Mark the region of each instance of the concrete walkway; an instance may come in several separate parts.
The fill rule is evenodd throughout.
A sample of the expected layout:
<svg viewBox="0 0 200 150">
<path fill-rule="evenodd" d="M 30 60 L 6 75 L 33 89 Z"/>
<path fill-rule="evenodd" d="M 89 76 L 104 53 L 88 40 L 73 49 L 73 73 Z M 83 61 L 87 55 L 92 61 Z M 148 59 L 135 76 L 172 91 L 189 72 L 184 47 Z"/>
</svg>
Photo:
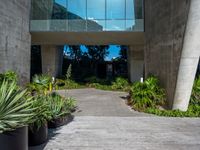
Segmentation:
<svg viewBox="0 0 200 150">
<path fill-rule="evenodd" d="M 37 147 L 30 148 L 30 150 L 100 150 L 200 150 L 200 119 L 190 118 L 169 118 L 152 116 L 147 114 L 142 114 L 130 110 L 124 103 L 124 99 L 119 97 L 124 97 L 128 93 L 120 92 L 113 92 L 90 89 L 81 89 L 79 90 L 60 91 L 60 94 L 76 97 L 78 101 L 79 111 L 75 113 L 75 119 L 71 123 L 56 130 L 50 130 L 49 138 L 49 142 Z"/>
<path fill-rule="evenodd" d="M 148 115 L 143 113 L 139 113 L 131 109 L 125 104 L 125 100 L 128 95 L 128 93 L 124 92 L 120 92 L 106 91 L 89 88 L 89 89 L 66 90 L 64 90 L 59 91 L 60 95 L 68 97 L 68 96 L 73 97 L 77 100 L 78 109 L 76 113 L 75 112 L 75 116 L 112 116 L 121 117 L 146 116 L 150 116 Z"/>
</svg>

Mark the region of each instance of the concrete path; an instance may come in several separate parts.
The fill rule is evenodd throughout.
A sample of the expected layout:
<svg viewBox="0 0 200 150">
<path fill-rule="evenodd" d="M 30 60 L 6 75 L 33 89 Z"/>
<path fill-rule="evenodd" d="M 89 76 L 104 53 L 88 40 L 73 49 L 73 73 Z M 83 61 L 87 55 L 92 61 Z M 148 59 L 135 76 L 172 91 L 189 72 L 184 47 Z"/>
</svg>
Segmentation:
<svg viewBox="0 0 200 150">
<path fill-rule="evenodd" d="M 125 117 L 132 116 L 130 117 L 137 116 L 148 116 L 148 115 L 143 113 L 139 113 L 135 111 L 130 108 L 125 104 L 125 100 L 128 95 L 128 93 L 124 92 L 120 92 L 106 91 L 89 88 L 89 89 L 66 90 L 62 90 L 58 92 L 63 96 L 69 97 L 67 96 L 74 97 L 77 101 L 78 109 L 76 113 L 75 112 L 75 116 L 110 116 Z"/>
<path fill-rule="evenodd" d="M 124 100 L 119 97 L 126 96 L 126 93 L 120 92 L 113 92 L 90 89 L 83 89 L 79 90 L 70 90 L 66 93 L 63 91 L 59 91 L 63 96 L 65 94 L 78 98 L 79 112 L 75 113 L 75 118 L 71 123 L 56 130 L 50 130 L 49 141 L 46 143 L 37 147 L 33 147 L 29 150 L 101 150 L 200 150 L 200 119 L 196 118 L 170 118 L 153 116 L 132 111 L 124 104 Z"/>
</svg>

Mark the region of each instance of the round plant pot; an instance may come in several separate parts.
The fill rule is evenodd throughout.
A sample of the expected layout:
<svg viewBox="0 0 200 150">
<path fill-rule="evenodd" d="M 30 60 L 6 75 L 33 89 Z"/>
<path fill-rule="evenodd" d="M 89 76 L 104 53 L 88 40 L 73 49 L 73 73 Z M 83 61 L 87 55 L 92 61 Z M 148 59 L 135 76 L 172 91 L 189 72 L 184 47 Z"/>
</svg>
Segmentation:
<svg viewBox="0 0 200 150">
<path fill-rule="evenodd" d="M 0 134 L 0 149 L 5 150 L 28 150 L 28 131 L 27 127 L 22 127 L 17 129 L 13 131 L 11 131 L 5 132 Z"/>
<path fill-rule="evenodd" d="M 29 126 L 29 130 L 28 134 L 29 132 L 28 138 L 28 142 L 29 146 L 34 146 L 42 144 L 46 142 L 48 138 L 48 128 L 46 123 L 45 125 L 41 126 L 38 130 L 36 126 L 31 127 L 31 129 Z"/>
<path fill-rule="evenodd" d="M 67 124 L 73 120 L 74 116 L 70 115 L 68 115 L 60 118 L 52 119 L 52 120 L 48 122 L 48 128 L 56 128 Z"/>
</svg>

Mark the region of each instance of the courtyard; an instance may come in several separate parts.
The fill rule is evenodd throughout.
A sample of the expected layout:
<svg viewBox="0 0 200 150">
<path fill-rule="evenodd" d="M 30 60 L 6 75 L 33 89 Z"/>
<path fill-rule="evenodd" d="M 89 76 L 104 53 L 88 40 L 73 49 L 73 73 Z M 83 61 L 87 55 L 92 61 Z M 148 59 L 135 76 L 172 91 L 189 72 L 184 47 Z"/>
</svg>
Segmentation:
<svg viewBox="0 0 200 150">
<path fill-rule="evenodd" d="M 30 150 L 96 150 L 145 150 L 151 149 L 156 150 L 195 150 L 199 150 L 200 144 L 200 118 L 183 118 L 159 117 L 148 114 L 140 113 L 130 109 L 125 103 L 125 97 L 129 94 L 125 92 L 115 92 L 92 89 L 77 89 L 75 90 L 63 90 L 58 92 L 64 96 L 74 96 L 77 100 L 78 108 L 74 115 L 74 120 L 70 123 L 57 129 L 51 129 L 48 142 L 42 145 L 30 148 Z"/>
</svg>

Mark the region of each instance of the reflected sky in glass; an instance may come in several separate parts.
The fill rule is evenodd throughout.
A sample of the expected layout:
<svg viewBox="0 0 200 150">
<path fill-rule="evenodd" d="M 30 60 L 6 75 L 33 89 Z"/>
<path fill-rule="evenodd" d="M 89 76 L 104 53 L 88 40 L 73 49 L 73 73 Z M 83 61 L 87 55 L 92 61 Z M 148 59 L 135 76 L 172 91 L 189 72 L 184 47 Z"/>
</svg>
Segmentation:
<svg viewBox="0 0 200 150">
<path fill-rule="evenodd" d="M 52 20 L 69 20 L 67 25 L 71 25 L 70 21 L 77 20 L 78 20 L 84 24 L 84 31 L 92 31 L 96 29 L 98 29 L 95 31 L 131 31 L 135 25 L 136 24 L 134 0 L 51 0 L 55 2 L 54 3 L 53 12 L 52 10 L 52 6 L 49 6 L 50 13 L 52 17 Z M 76 25 L 77 29 L 80 25 Z M 41 3 L 41 0 L 33 0 L 36 1 L 40 1 Z M 78 31 L 82 30 L 82 28 L 79 30 Z M 35 19 L 33 20 L 37 20 L 37 18 Z M 97 26 L 99 25 L 100 27 Z"/>
<path fill-rule="evenodd" d="M 55 0 L 55 4 L 56 3 L 66 8 L 67 8 L 67 0 Z"/>
<path fill-rule="evenodd" d="M 87 0 L 87 19 L 104 19 L 105 21 L 105 0 Z"/>
</svg>

